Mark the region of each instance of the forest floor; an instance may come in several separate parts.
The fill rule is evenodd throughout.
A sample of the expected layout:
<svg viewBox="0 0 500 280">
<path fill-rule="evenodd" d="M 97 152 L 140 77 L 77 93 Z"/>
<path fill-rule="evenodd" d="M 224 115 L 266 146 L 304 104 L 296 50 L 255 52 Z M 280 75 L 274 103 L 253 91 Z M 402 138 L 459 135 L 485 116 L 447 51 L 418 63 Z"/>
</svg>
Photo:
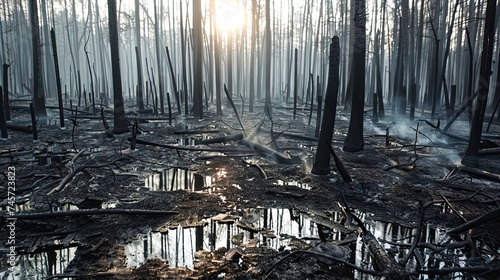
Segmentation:
<svg viewBox="0 0 500 280">
<path fill-rule="evenodd" d="M 130 150 L 130 133 L 108 137 L 100 120 L 81 113 L 75 123 L 68 122 L 66 130 L 60 130 L 56 120 L 40 120 L 38 127 L 39 142 L 33 142 L 31 134 L 10 130 L 10 140 L 0 142 L 1 185 L 7 186 L 9 167 L 15 167 L 16 197 L 15 226 L 16 262 L 10 266 L 8 236 L 12 234 L 8 218 L 9 195 L 3 186 L 0 196 L 2 202 L 0 279 L 223 279 L 377 279 L 385 269 L 370 256 L 370 248 L 363 244 L 361 230 L 350 218 L 349 212 L 360 218 L 391 259 L 404 264 L 405 270 L 416 279 L 441 275 L 453 278 L 474 275 L 480 279 L 497 279 L 500 260 L 500 219 L 498 214 L 500 182 L 472 174 L 478 170 L 500 175 L 500 156 L 482 155 L 476 169 L 461 168 L 460 160 L 468 142 L 444 136 L 418 118 L 414 122 L 386 117 L 373 125 L 368 114 L 365 118 L 364 150 L 356 153 L 342 152 L 342 145 L 347 133 L 349 116 L 338 112 L 333 140 L 333 148 L 354 180 L 350 184 L 343 181 L 331 159 L 331 176 L 315 176 L 310 173 L 317 145 L 314 138 L 314 116 L 309 126 L 307 111 L 300 110 L 294 121 L 291 109 L 275 106 L 272 121 L 261 113 L 244 113 L 243 124 L 249 136 L 260 120 L 265 119 L 258 132 L 251 139 L 294 159 L 292 164 L 280 163 L 272 156 L 261 154 L 237 141 L 221 144 L 200 145 L 198 141 L 241 132 L 234 114 L 228 111 L 222 116 L 208 114 L 201 120 L 177 115 L 170 126 L 167 119 L 146 121 L 151 115 L 140 115 L 137 139 L 184 148 L 202 148 L 207 151 L 182 150 L 137 143 L 135 151 Z M 481 221 L 458 235 L 450 236 L 445 232 L 490 212 L 494 218 Z M 483 134 L 484 148 L 493 148 L 500 143 L 500 126 L 492 125 L 490 132 Z M 468 138 L 468 121 L 460 118 L 449 132 L 460 137 Z M 13 117 L 16 123 L 29 119 L 27 113 L 19 112 Z M 137 210 L 157 210 L 174 212 L 144 214 Z M 22 216 L 27 213 L 47 213 L 39 218 Z M 130 209 L 125 213 L 112 213 L 113 209 Z M 256 107 L 255 112 L 262 112 L 262 107 Z"/>
</svg>

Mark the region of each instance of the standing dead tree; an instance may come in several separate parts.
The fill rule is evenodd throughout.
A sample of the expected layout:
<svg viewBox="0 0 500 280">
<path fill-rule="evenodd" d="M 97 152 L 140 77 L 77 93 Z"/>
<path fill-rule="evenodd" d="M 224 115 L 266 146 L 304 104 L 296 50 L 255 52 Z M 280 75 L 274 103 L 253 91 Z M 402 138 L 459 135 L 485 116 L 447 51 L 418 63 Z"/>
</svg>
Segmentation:
<svg viewBox="0 0 500 280">
<path fill-rule="evenodd" d="M 125 114 L 122 91 L 122 86 L 120 66 L 119 55 L 119 41 L 118 26 L 116 4 L 116 0 L 108 0 L 108 12 L 109 32 L 111 56 L 112 67 L 113 83 L 114 111 L 114 124 L 113 133 L 124 133 L 129 131 L 128 124 Z"/>
<path fill-rule="evenodd" d="M 366 22 L 366 5 L 365 0 L 355 0 L 355 6 L 351 13 L 354 13 L 355 25 L 355 36 L 353 62 L 353 67 L 352 71 L 353 75 L 352 94 L 352 107 L 349 127 L 347 136 L 344 143 L 343 150 L 350 152 L 356 152 L 362 150 L 364 147 L 363 134 L 363 123 L 365 87 L 365 68 L 366 36 L 365 26 Z"/>
<path fill-rule="evenodd" d="M 469 144 L 462 159 L 462 164 L 469 166 L 477 166 L 479 159 L 479 154 L 478 154 L 482 132 L 482 128 L 487 104 L 489 86 L 490 82 L 490 76 L 492 63 L 495 28 L 496 0 L 487 0 L 486 18 L 484 30 L 483 45 L 481 57 L 481 64 L 478 88 L 478 93 L 476 106 L 474 112 L 470 133 Z"/>
</svg>

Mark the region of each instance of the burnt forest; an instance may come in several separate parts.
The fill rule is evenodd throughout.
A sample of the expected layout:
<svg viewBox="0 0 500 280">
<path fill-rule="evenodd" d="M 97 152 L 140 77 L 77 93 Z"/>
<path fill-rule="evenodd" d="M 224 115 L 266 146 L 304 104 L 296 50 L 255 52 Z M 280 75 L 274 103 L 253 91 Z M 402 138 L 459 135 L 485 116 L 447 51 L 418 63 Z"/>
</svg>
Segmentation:
<svg viewBox="0 0 500 280">
<path fill-rule="evenodd" d="M 341 280 L 414 279 L 500 280 L 500 0 L 35 0 L 0 0 L 0 280 L 86 279 L 337 279 Z"/>
</svg>

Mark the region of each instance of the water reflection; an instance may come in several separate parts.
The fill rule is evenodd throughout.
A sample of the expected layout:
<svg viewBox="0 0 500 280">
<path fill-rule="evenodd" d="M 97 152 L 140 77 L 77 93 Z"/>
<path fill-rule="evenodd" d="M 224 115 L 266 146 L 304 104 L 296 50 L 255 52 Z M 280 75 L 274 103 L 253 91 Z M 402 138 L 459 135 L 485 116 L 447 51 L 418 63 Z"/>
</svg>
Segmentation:
<svg viewBox="0 0 500 280">
<path fill-rule="evenodd" d="M 76 247 L 70 247 L 68 248 L 56 249 L 34 254 L 19 256 L 16 266 L 14 267 L 14 271 L 9 274 L 6 279 L 11 280 L 39 280 L 46 279 L 48 276 L 63 273 L 66 268 L 75 256 Z"/>
<path fill-rule="evenodd" d="M 158 232 L 151 232 L 126 245 L 127 263 L 128 267 L 135 267 L 143 263 L 148 259 L 159 258 L 167 260 L 171 267 L 187 267 L 193 269 L 195 262 L 195 252 L 200 250 L 214 251 L 223 247 L 229 249 L 237 247 L 265 246 L 278 250 L 301 249 L 309 249 L 319 242 L 321 236 L 329 242 L 345 242 L 342 247 L 348 252 L 346 260 L 363 268 L 372 269 L 370 253 L 360 237 L 356 238 L 351 231 L 343 226 L 344 215 L 340 212 L 302 212 L 292 209 L 270 208 L 272 209 L 250 209 L 238 214 L 232 213 L 223 213 L 187 226 L 178 226 L 168 227 Z M 422 244 L 448 244 L 438 253 L 435 249 L 423 247 L 418 248 L 419 259 L 412 258 L 407 267 L 414 269 L 422 267 L 426 269 L 459 266 L 466 259 L 459 246 L 448 245 L 454 243 L 445 233 L 444 229 L 425 226 L 423 231 L 421 240 Z M 389 254 L 400 262 L 405 256 L 416 233 L 416 229 L 389 222 L 377 221 L 369 214 L 357 212 L 357 214 Z M 375 279 L 371 276 L 356 271 L 349 271 L 346 277 L 354 279 Z M 461 273 L 449 273 L 448 277 L 459 277 Z M 419 279 L 432 279 L 432 277 L 422 274 Z M 448 259 L 443 255 L 454 256 L 453 260 Z"/>
<path fill-rule="evenodd" d="M 217 168 L 215 176 L 203 176 L 191 170 L 179 168 L 171 168 L 163 170 L 154 173 L 145 180 L 145 187 L 153 191 L 175 191 L 179 190 L 194 191 L 208 191 L 210 194 L 212 190 L 211 188 L 212 184 L 217 180 L 226 176 L 227 172 L 224 168 Z"/>
<path fill-rule="evenodd" d="M 317 227 L 308 214 L 300 214 L 294 210 L 273 208 L 275 209 L 254 209 L 247 211 L 242 215 L 220 214 L 211 218 L 201 221 L 201 225 L 183 227 L 179 226 L 168 228 L 161 232 L 151 232 L 126 245 L 127 263 L 128 267 L 135 267 L 152 258 L 161 258 L 167 260 L 172 267 L 186 266 L 190 268 L 194 268 L 194 253 L 199 250 L 212 251 L 225 247 L 229 249 L 239 245 L 258 244 L 257 246 L 266 246 L 276 249 L 290 248 L 290 241 L 295 238 L 318 239 Z M 331 233 L 339 233 L 338 230 L 331 230 Z"/>
</svg>

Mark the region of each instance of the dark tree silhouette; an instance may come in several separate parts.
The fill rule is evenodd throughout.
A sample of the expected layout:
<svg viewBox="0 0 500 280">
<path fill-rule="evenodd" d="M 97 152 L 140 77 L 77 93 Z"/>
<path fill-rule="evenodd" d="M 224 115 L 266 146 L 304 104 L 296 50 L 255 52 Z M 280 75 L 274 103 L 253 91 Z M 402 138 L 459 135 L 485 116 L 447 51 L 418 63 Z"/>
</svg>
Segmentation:
<svg viewBox="0 0 500 280">
<path fill-rule="evenodd" d="M 32 31 L 33 64 L 33 100 L 35 113 L 38 118 L 43 117 L 47 117 L 45 102 L 45 98 L 43 88 L 43 79 L 41 59 L 41 51 L 40 34 L 38 12 L 37 0 L 31 0 L 30 2 L 31 6 L 30 7 Z"/>
<path fill-rule="evenodd" d="M 355 13 L 354 17 L 355 21 L 355 37 L 353 63 L 353 75 L 354 75 L 352 87 L 352 102 L 350 122 L 347 136 L 344 143 L 343 150 L 350 152 L 356 152 L 362 150 L 364 146 L 363 135 L 364 94 L 365 88 L 365 56 L 366 48 L 365 44 L 366 40 L 365 21 L 366 23 L 365 0 L 355 0 L 355 6 L 351 13 Z"/>
<path fill-rule="evenodd" d="M 329 146 L 331 145 L 334 129 L 338 91 L 339 87 L 339 66 L 340 54 L 339 39 L 336 35 L 332 40 L 330 47 L 330 56 L 328 80 L 327 91 L 326 90 L 324 113 L 321 128 L 321 132 L 314 164 L 311 173 L 318 175 L 326 175 L 330 173 L 330 155 Z"/>
<path fill-rule="evenodd" d="M 203 41 L 202 34 L 203 36 L 202 25 L 202 16 L 201 1 L 193 1 L 193 44 L 194 49 L 193 70 L 193 114 L 200 119 L 203 118 L 203 72 L 202 68 L 203 62 Z"/>
<path fill-rule="evenodd" d="M 108 0 L 108 12 L 109 32 L 111 56 L 113 83 L 114 111 L 114 124 L 113 133 L 119 134 L 120 133 L 124 133 L 129 131 L 128 125 L 129 125 L 125 115 L 122 91 L 122 86 L 120 66 L 119 55 L 119 39 L 117 19 L 116 0 Z"/>
<path fill-rule="evenodd" d="M 477 166 L 479 162 L 478 150 L 479 150 L 482 133 L 482 129 L 487 103 L 490 78 L 493 54 L 495 28 L 496 0 L 488 0 L 487 2 L 486 17 L 484 31 L 483 44 L 481 58 L 481 64 L 478 88 L 478 93 L 477 100 L 473 116 L 472 125 L 470 132 L 469 144 L 462 159 L 462 164 L 469 166 Z"/>
</svg>

